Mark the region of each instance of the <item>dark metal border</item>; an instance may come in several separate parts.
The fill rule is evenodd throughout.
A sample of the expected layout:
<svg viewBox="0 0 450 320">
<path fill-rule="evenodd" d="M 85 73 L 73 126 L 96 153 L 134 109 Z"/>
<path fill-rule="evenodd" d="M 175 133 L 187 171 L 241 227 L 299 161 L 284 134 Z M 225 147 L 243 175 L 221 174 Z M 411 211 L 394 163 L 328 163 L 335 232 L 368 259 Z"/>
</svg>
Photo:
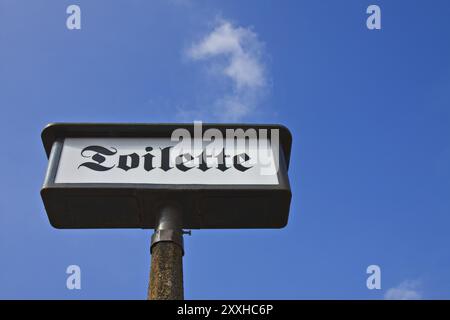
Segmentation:
<svg viewBox="0 0 450 320">
<path fill-rule="evenodd" d="M 173 131 L 180 128 L 186 129 L 193 135 L 194 123 L 183 123 L 179 124 L 169 123 L 152 124 L 136 123 L 50 123 L 43 130 L 41 136 L 47 155 L 49 158 L 54 141 L 59 138 L 74 137 L 170 137 Z M 212 128 L 220 130 L 224 135 L 226 129 L 233 129 L 242 128 L 243 130 L 250 129 L 279 129 L 280 133 L 280 141 L 288 169 L 289 168 L 292 140 L 292 136 L 288 128 L 282 125 L 276 124 L 236 124 L 214 123 L 203 123 L 202 126 L 204 131 Z"/>
<path fill-rule="evenodd" d="M 202 219 L 209 219 L 198 206 L 198 201 L 207 195 L 213 197 L 231 197 L 233 204 L 246 208 L 242 213 L 242 225 L 235 228 L 279 228 L 286 225 L 288 217 L 291 194 L 289 180 L 287 175 L 292 139 L 290 132 L 286 127 L 278 125 L 226 124 L 202 124 L 204 130 L 215 128 L 220 130 L 224 134 L 226 129 L 235 128 L 250 129 L 280 129 L 280 166 L 277 174 L 279 183 L 275 185 L 195 185 L 113 183 L 55 183 L 56 176 L 65 138 L 74 137 L 170 137 L 174 129 L 183 128 L 188 130 L 193 134 L 194 124 L 82 124 L 58 123 L 49 125 L 42 131 L 42 138 L 49 162 L 44 184 L 41 190 L 41 194 L 51 223 L 55 228 L 111 228 L 103 224 L 81 225 L 71 221 L 66 214 L 69 210 L 70 205 L 68 201 L 73 197 L 81 197 L 94 203 L 97 196 L 102 197 L 117 197 L 123 196 L 135 198 L 140 222 L 137 226 L 130 221 L 125 228 L 153 228 L 154 210 L 143 210 L 149 206 L 145 199 L 152 194 L 157 194 L 165 197 L 175 195 L 185 197 L 185 203 L 194 206 L 190 209 L 198 212 L 189 214 L 189 222 L 184 228 L 203 228 Z M 259 197 L 261 201 L 268 201 L 271 213 L 262 224 L 251 222 L 259 215 L 252 209 L 253 205 L 245 202 L 246 197 Z M 221 219 L 214 218 L 206 228 L 233 228 L 231 222 L 224 222 L 227 226 L 221 227 Z M 262 211 L 265 205 L 255 203 L 255 207 Z M 111 227 L 122 227 L 119 225 Z"/>
</svg>

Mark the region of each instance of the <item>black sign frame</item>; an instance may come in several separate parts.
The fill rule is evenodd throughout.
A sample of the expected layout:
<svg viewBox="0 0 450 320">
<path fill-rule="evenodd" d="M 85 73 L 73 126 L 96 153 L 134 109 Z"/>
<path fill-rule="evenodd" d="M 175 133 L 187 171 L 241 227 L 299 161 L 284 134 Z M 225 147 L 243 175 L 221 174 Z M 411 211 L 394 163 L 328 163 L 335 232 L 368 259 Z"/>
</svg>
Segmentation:
<svg viewBox="0 0 450 320">
<path fill-rule="evenodd" d="M 281 125 L 251 124 L 202 124 L 203 131 L 212 128 L 219 130 L 225 135 L 225 129 L 267 129 L 270 139 L 270 129 L 279 129 L 280 151 L 278 177 L 279 185 L 189 185 L 155 184 L 105 183 L 54 183 L 65 138 L 98 138 L 109 137 L 113 138 L 134 137 L 170 137 L 173 131 L 180 128 L 187 129 L 193 137 L 195 124 L 147 124 L 125 123 L 53 123 L 44 128 L 41 136 L 49 162 L 47 172 L 41 194 L 50 223 L 53 227 L 62 229 L 119 228 L 137 228 L 150 229 L 155 227 L 159 206 L 168 201 L 177 201 L 183 210 L 183 229 L 208 229 L 283 228 L 287 225 L 291 198 L 291 191 L 287 173 L 289 165 L 292 141 L 291 133 L 287 128 Z"/>
</svg>

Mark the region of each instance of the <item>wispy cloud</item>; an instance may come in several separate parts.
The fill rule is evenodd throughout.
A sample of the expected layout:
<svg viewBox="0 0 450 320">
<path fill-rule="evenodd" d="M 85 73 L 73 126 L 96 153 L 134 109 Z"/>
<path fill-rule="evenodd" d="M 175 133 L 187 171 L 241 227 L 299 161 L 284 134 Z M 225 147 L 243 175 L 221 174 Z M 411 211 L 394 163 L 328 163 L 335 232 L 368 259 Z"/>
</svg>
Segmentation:
<svg viewBox="0 0 450 320">
<path fill-rule="evenodd" d="M 422 294 L 418 290 L 420 285 L 420 281 L 414 281 L 409 280 L 402 282 L 399 286 L 388 289 L 384 297 L 387 300 L 417 300 L 422 299 Z"/>
<path fill-rule="evenodd" d="M 256 33 L 250 28 L 246 28 L 235 26 L 231 23 L 225 20 L 221 20 L 211 32 L 205 36 L 198 42 L 193 44 L 187 51 L 187 56 L 191 59 L 197 61 L 208 61 L 209 70 L 214 76 L 223 77 L 231 83 L 230 89 L 215 99 L 212 104 L 216 113 L 220 115 L 221 120 L 228 121 L 238 121 L 250 115 L 254 112 L 264 96 L 267 89 L 267 84 L 266 69 L 262 60 L 264 45 L 260 42 Z"/>
</svg>

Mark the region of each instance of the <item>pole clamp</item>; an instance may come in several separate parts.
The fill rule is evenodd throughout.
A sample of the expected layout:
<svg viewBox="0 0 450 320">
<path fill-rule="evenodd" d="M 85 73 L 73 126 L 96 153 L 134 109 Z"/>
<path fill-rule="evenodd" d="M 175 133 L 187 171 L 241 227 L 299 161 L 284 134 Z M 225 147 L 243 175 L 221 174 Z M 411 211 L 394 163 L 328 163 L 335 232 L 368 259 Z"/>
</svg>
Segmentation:
<svg viewBox="0 0 450 320">
<path fill-rule="evenodd" d="M 183 256 L 184 256 L 184 244 L 182 232 L 177 230 L 169 229 L 158 229 L 160 230 L 155 230 L 151 238 L 151 246 L 150 250 L 152 254 L 153 246 L 160 242 L 173 242 L 179 246 L 181 248 Z"/>
</svg>

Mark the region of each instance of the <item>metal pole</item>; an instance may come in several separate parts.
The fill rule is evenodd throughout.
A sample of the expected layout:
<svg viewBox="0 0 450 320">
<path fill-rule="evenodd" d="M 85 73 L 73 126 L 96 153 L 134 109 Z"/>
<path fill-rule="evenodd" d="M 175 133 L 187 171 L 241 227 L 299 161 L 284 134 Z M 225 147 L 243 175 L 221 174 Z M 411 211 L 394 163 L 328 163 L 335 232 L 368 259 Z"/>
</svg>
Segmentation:
<svg viewBox="0 0 450 320">
<path fill-rule="evenodd" d="M 150 280 L 147 299 L 152 300 L 184 300 L 183 283 L 183 275 L 182 258 L 184 254 L 183 242 L 182 219 L 182 212 L 179 206 L 173 204 L 169 204 L 161 207 L 155 231 L 152 236 L 151 247 L 151 252 L 152 256 L 151 261 Z"/>
</svg>

